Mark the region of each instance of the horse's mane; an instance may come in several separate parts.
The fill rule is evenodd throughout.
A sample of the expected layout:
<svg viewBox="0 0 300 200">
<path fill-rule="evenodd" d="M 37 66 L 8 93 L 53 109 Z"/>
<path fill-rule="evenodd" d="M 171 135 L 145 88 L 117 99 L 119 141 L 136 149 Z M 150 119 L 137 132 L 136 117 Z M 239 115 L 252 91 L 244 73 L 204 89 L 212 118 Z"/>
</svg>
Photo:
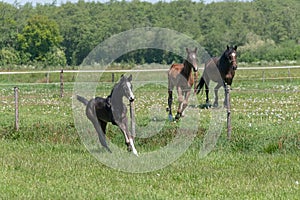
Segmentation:
<svg viewBox="0 0 300 200">
<path fill-rule="evenodd" d="M 111 98 L 114 91 L 121 83 L 122 79 L 120 81 L 115 84 L 111 90 L 110 95 L 107 96 L 107 98 Z"/>
<path fill-rule="evenodd" d="M 193 65 L 191 63 L 186 60 L 188 59 L 184 59 L 183 64 L 184 66 L 181 72 L 184 76 L 185 74 L 187 78 L 189 76 L 192 69 L 192 67 L 185 67 L 188 66 Z"/>
<path fill-rule="evenodd" d="M 230 52 L 232 52 L 233 48 L 228 48 L 230 49 L 226 49 L 223 53 L 219 60 L 219 63 L 224 64 L 228 64 L 228 61 L 227 63 L 228 59 L 228 54 L 229 56 Z"/>
</svg>

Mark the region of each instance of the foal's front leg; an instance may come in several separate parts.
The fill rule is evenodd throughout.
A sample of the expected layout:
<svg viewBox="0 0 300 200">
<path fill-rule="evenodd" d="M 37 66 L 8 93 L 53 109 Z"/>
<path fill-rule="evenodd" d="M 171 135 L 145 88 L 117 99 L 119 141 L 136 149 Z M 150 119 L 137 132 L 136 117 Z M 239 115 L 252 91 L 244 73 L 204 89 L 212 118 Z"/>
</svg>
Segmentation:
<svg viewBox="0 0 300 200">
<path fill-rule="evenodd" d="M 184 102 L 183 100 L 182 113 L 183 115 L 183 113 L 186 108 L 188 104 L 189 97 L 191 93 L 191 90 L 190 90 L 186 92 Z"/>
<path fill-rule="evenodd" d="M 129 152 L 131 149 L 133 153 L 137 156 L 138 156 L 138 153 L 136 149 L 135 148 L 134 143 L 134 139 L 129 132 L 128 127 L 128 122 L 126 117 L 124 118 L 123 118 L 121 123 L 117 123 L 123 134 L 124 134 L 125 142 L 128 147 Z"/>
<path fill-rule="evenodd" d="M 168 91 L 168 110 L 166 111 L 169 111 L 169 121 L 173 121 L 172 110 L 172 103 L 173 99 L 172 94 L 172 89 L 169 88 Z"/>
</svg>

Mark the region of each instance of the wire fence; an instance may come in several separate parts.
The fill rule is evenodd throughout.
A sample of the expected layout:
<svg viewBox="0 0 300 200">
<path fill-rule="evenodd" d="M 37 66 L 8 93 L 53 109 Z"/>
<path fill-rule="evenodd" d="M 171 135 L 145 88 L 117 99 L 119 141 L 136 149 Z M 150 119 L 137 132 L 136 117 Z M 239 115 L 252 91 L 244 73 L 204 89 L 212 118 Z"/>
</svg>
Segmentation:
<svg viewBox="0 0 300 200">
<path fill-rule="evenodd" d="M 75 75 L 79 73 L 105 73 L 109 78 L 102 83 L 109 86 L 113 85 L 117 81 L 118 77 L 121 73 L 142 73 L 147 74 L 152 73 L 156 74 L 157 73 L 167 72 L 167 69 L 142 69 L 140 70 L 64 70 L 42 71 L 4 72 L 0 72 L 0 81 L 4 81 L 0 85 L 8 87 L 12 86 L 15 90 L 15 95 L 8 97 L 0 97 L 1 101 L 9 99 L 15 99 L 16 131 L 19 127 L 18 122 L 18 104 L 19 100 L 18 87 L 27 86 L 34 88 L 34 86 L 44 85 L 47 87 L 55 87 L 58 96 L 62 97 L 68 96 L 72 96 L 73 87 L 72 86 L 76 80 Z M 280 67 L 243 67 L 239 68 L 234 81 L 259 81 L 264 82 L 268 81 L 287 80 L 292 82 L 300 79 L 300 66 L 284 66 Z M 252 92 L 259 93 L 299 93 L 299 87 L 289 88 L 277 88 L 274 86 L 269 88 L 257 88 L 233 87 L 232 93 Z M 22 78 L 14 82 L 14 79 L 6 82 L 2 79 L 8 78 L 10 76 L 18 76 L 22 77 L 24 74 L 31 75 L 35 74 L 35 75 L 30 82 L 22 81 Z M 154 82 L 155 81 L 138 79 L 137 84 L 143 84 L 154 83 Z M 167 74 L 165 79 L 157 81 L 155 83 L 159 84 L 167 85 Z M 35 98 L 35 96 L 40 94 L 27 94 L 26 98 Z M 236 112 L 243 112 L 246 110 L 232 109 Z M 64 76 L 70 76 L 65 79 Z M 199 75 L 202 74 L 200 70 Z M 109 90 L 111 89 L 107 89 L 105 91 Z"/>
<path fill-rule="evenodd" d="M 70 73 L 74 74 L 83 73 L 109 73 L 113 74 L 117 73 L 138 73 L 159 72 L 166 72 L 169 70 L 167 69 L 134 69 L 132 70 L 62 70 L 40 71 L 11 71 L 1 72 L 0 70 L 0 75 L 11 75 L 32 74 L 42 74 L 47 77 L 49 78 L 50 74 L 65 73 Z M 268 67 L 239 67 L 237 72 L 242 71 L 256 71 L 257 74 L 261 74 L 263 76 L 260 78 L 271 79 L 285 79 L 283 78 L 299 79 L 300 77 L 300 73 L 299 76 L 295 77 L 292 74 L 291 70 L 298 69 L 300 69 L 300 66 L 272 66 Z M 268 75 L 265 73 L 271 70 L 286 70 L 288 76 L 278 77 L 274 78 L 270 77 L 265 77 Z M 248 76 L 240 76 L 238 78 L 245 78 Z M 199 68 L 200 71 L 203 71 L 203 68 Z M 114 77 L 112 74 L 112 80 Z"/>
<path fill-rule="evenodd" d="M 60 88 L 60 96 L 64 96 L 64 90 L 72 90 L 72 86 L 76 80 L 76 75 L 80 73 L 105 74 L 107 78 L 103 80 L 98 80 L 103 84 L 107 84 L 111 85 L 118 81 L 118 75 L 125 73 L 133 73 L 146 74 L 154 73 L 153 75 L 159 74 L 163 78 L 154 80 L 142 80 L 144 79 L 134 80 L 136 84 L 149 84 L 153 83 L 165 85 L 167 84 L 167 76 L 165 73 L 165 79 L 161 74 L 163 72 L 167 72 L 167 69 L 136 69 L 132 70 L 63 70 L 41 71 L 24 71 L 4 72 L 0 72 L 0 86 L 10 86 L 14 87 L 16 86 L 20 87 L 24 86 L 45 85 L 50 85 L 55 87 Z M 234 82 L 250 81 L 250 82 L 255 81 L 259 83 L 258 81 L 264 82 L 269 81 L 286 80 L 291 82 L 295 81 L 300 80 L 300 66 L 278 66 L 274 67 L 240 67 L 237 72 L 234 78 Z M 244 90 L 250 91 L 265 92 L 288 92 L 277 88 L 262 89 L 256 88 L 249 88 L 233 87 L 233 91 L 236 92 L 236 91 L 241 92 Z M 26 74 L 30 77 L 30 81 L 23 81 L 22 76 Z M 199 77 L 202 74 L 201 69 L 199 70 Z M 294 92 L 298 92 L 298 90 L 294 90 Z M 16 79 L 15 76 L 20 76 Z M 65 75 L 68 78 L 64 78 Z"/>
</svg>

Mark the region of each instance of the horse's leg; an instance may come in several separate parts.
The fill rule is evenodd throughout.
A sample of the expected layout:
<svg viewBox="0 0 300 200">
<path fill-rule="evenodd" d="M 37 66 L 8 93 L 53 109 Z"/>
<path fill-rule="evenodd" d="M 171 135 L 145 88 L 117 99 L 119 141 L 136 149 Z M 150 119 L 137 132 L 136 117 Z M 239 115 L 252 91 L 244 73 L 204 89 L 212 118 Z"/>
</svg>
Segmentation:
<svg viewBox="0 0 300 200">
<path fill-rule="evenodd" d="M 182 87 L 177 87 L 178 97 L 178 101 L 179 103 L 176 116 L 175 117 L 176 121 L 177 120 L 181 117 L 183 108 L 183 103 L 184 99 L 183 96 L 183 92 L 181 88 Z"/>
<path fill-rule="evenodd" d="M 105 135 L 104 136 L 105 130 L 105 129 L 103 130 L 100 125 L 96 115 L 95 108 L 95 101 L 94 99 L 90 101 L 89 101 L 87 106 L 86 109 L 86 114 L 89 120 L 93 123 L 94 127 L 95 128 L 98 135 L 99 140 L 102 146 L 106 148 L 110 153 L 111 151 L 108 146 L 106 142 Z"/>
<path fill-rule="evenodd" d="M 206 104 L 208 107 L 209 103 L 209 85 L 205 83 L 205 87 L 206 99 Z"/>
<path fill-rule="evenodd" d="M 106 132 L 107 122 L 100 120 L 98 120 L 99 123 L 104 134 L 105 136 L 106 134 Z M 97 130 L 99 141 L 101 141 L 101 135 Z M 109 151 L 111 152 L 110 149 Z"/>
<path fill-rule="evenodd" d="M 172 103 L 173 99 L 172 94 L 172 89 L 168 89 L 168 104 L 169 118 L 170 121 L 173 121 L 172 110 Z"/>
<path fill-rule="evenodd" d="M 104 134 L 106 135 L 106 132 L 107 122 L 100 120 L 99 121 L 100 125 Z"/>
<path fill-rule="evenodd" d="M 204 85 L 205 84 L 205 80 L 203 75 L 199 81 L 198 85 L 196 87 L 196 92 L 198 95 Z"/>
<path fill-rule="evenodd" d="M 138 155 L 137 149 L 136 151 L 134 144 L 134 140 L 133 137 L 129 134 L 128 125 L 128 121 L 126 117 L 122 119 L 122 122 L 118 123 L 117 123 L 120 129 L 124 135 L 126 146 L 127 144 L 128 150 L 129 151 L 133 150 L 132 151 L 137 157 Z"/>
<path fill-rule="evenodd" d="M 217 85 L 214 89 L 215 96 L 215 100 L 213 106 L 214 107 L 218 107 L 218 92 L 219 88 L 224 84 L 219 82 L 218 83 Z"/>
<path fill-rule="evenodd" d="M 183 117 L 183 113 L 186 108 L 188 104 L 189 97 L 191 93 L 191 91 L 190 89 L 187 93 L 186 91 L 185 98 L 182 104 L 183 104 L 182 109 L 182 114 L 181 114 Z"/>
<path fill-rule="evenodd" d="M 172 95 L 174 86 L 173 84 L 171 79 L 170 81 L 170 75 L 168 78 L 168 109 L 167 109 L 169 112 L 169 121 L 173 121 L 172 108 L 173 97 Z"/>
</svg>

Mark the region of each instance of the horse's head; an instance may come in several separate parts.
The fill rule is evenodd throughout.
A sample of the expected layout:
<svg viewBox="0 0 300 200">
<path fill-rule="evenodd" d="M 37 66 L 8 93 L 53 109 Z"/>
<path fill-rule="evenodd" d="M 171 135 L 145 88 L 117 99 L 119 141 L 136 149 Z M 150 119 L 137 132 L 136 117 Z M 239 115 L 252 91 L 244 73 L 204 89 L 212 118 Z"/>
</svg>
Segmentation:
<svg viewBox="0 0 300 200">
<path fill-rule="evenodd" d="M 121 76 L 120 85 L 122 89 L 121 91 L 123 92 L 123 96 L 125 96 L 130 102 L 134 101 L 134 93 L 133 95 L 131 80 L 132 82 L 132 75 L 131 75 L 128 77 L 127 77 L 124 75 Z"/>
<path fill-rule="evenodd" d="M 222 68 L 225 70 L 221 73 L 225 73 L 223 75 L 221 74 L 225 82 L 229 85 L 231 85 L 236 71 L 238 66 L 237 65 L 237 46 L 231 47 L 230 48 L 227 44 L 227 48 L 226 50 L 221 58 L 223 57 L 225 59 L 220 59 L 223 61 L 220 61 L 225 68 Z"/>
<path fill-rule="evenodd" d="M 236 70 L 238 66 L 237 65 L 237 55 L 236 50 L 237 52 L 237 46 L 231 47 L 230 48 L 227 44 L 227 49 L 225 53 L 226 56 L 229 62 L 230 63 L 233 70 Z"/>
<path fill-rule="evenodd" d="M 187 48 L 186 47 L 187 55 L 187 59 L 186 59 L 193 67 L 194 72 L 197 72 L 198 68 L 197 59 L 197 48 L 196 46 L 195 50 L 191 50 Z"/>
</svg>

